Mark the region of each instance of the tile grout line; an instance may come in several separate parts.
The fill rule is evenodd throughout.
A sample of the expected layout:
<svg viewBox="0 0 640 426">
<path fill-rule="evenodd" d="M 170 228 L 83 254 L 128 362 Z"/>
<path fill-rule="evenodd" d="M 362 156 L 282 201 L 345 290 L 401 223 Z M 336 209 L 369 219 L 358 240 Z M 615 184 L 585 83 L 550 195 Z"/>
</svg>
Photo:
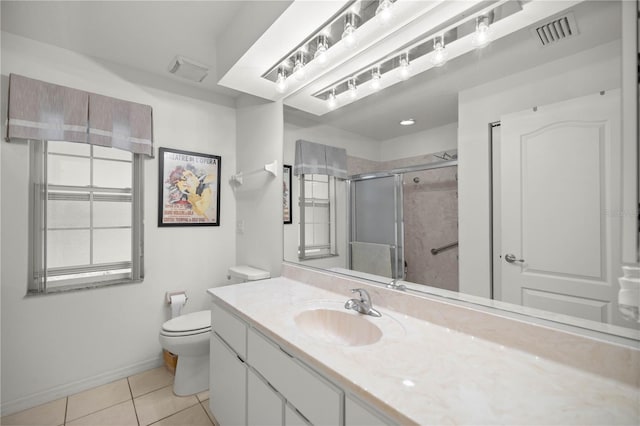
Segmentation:
<svg viewBox="0 0 640 426">
<path fill-rule="evenodd" d="M 198 401 L 197 403 L 184 408 L 166 416 L 159 419 L 153 422 L 148 425 L 139 425 L 142 426 L 151 426 L 155 424 L 172 416 L 192 408 L 197 405 L 201 405 L 201 404 L 196 396 L 195 398 L 197 402 Z M 208 416 L 205 410 L 205 414 L 208 418 Z"/>
<path fill-rule="evenodd" d="M 132 404 L 134 409 L 134 413 L 136 417 L 136 421 L 138 426 L 140 426 L 140 421 L 137 412 L 135 401 L 132 390 L 130 382 L 129 377 L 127 377 L 127 383 L 129 388 L 131 399 Z"/>
<path fill-rule="evenodd" d="M 208 400 L 204 401 L 201 401 L 200 404 L 204 410 L 207 417 L 211 423 L 212 426 L 218 426 L 216 422 L 215 423 L 209 414 L 208 407 Z M 207 406 L 204 405 L 205 402 L 207 402 Z"/>
<path fill-rule="evenodd" d="M 65 408 L 63 424 L 64 425 L 66 426 L 67 420 L 68 406 L 69 398 L 67 395 L 65 398 Z"/>
</svg>

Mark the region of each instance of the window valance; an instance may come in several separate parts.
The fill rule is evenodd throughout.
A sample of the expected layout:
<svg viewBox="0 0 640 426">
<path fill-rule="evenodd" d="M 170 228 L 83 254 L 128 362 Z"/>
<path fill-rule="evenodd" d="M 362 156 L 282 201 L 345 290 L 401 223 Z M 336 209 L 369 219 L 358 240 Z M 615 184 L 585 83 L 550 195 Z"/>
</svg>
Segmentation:
<svg viewBox="0 0 640 426">
<path fill-rule="evenodd" d="M 108 97 L 41 81 L 14 74 L 10 74 L 9 90 L 7 139 L 58 140 L 107 146 L 142 154 L 153 156 L 152 108 L 149 106 Z"/>
<path fill-rule="evenodd" d="M 297 140 L 295 147 L 295 156 L 294 175 L 311 174 L 320 174 L 332 176 L 343 179 L 347 179 L 347 158 L 346 149 L 325 145 L 303 140 Z"/>
</svg>

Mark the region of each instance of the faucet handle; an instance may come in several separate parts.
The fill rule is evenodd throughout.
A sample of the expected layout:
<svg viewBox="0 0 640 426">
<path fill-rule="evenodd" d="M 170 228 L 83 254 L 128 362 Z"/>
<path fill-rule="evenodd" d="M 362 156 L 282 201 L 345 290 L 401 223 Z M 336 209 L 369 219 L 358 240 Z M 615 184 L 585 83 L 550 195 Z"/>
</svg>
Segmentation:
<svg viewBox="0 0 640 426">
<path fill-rule="evenodd" d="M 362 288 L 351 289 L 352 294 L 353 293 L 358 293 L 362 302 L 365 302 L 370 305 L 371 303 L 371 299 L 369 294 L 366 289 Z"/>
</svg>

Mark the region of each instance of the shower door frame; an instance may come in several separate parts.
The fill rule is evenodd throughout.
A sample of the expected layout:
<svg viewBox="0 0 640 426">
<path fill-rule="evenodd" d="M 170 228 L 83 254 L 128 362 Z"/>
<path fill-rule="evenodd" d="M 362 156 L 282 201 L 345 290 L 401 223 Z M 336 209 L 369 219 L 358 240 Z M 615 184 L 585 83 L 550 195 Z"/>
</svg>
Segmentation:
<svg viewBox="0 0 640 426">
<path fill-rule="evenodd" d="M 393 266 L 393 280 L 402 280 L 405 278 L 404 267 L 404 213 L 403 205 L 404 201 L 403 180 L 403 175 L 406 173 L 449 167 L 458 165 L 458 159 L 423 164 L 384 171 L 365 173 L 349 176 L 346 181 L 347 185 L 347 210 L 348 208 L 347 220 L 348 224 L 347 261 L 348 268 L 351 269 L 352 265 L 351 252 L 351 244 L 354 240 L 354 235 L 355 231 L 354 224 L 354 213 L 352 193 L 352 182 L 387 177 L 395 177 L 394 196 L 394 201 L 396 204 L 394 221 L 396 229 L 395 260 Z M 402 258 L 397 258 L 400 253 Z"/>
</svg>

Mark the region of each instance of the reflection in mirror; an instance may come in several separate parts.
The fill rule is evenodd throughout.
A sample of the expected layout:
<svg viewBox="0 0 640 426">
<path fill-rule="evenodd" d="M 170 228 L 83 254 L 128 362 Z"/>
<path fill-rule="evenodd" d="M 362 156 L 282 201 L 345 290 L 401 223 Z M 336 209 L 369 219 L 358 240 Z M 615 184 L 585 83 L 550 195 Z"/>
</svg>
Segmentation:
<svg viewBox="0 0 640 426">
<path fill-rule="evenodd" d="M 569 3 L 563 14 L 529 26 L 405 81 L 319 117 L 286 107 L 284 164 L 294 164 L 295 141 L 304 140 L 347 149 L 347 179 L 336 179 L 335 195 L 328 201 L 336 211 L 326 238 L 335 238 L 335 253 L 301 261 L 300 232 L 305 229 L 321 229 L 307 216 L 294 213 L 294 222 L 284 228 L 284 260 L 372 279 L 386 285 L 402 280 L 410 291 L 425 291 L 638 340 L 637 302 L 622 301 L 618 279 L 623 273 L 622 247 L 637 239 L 637 229 L 623 228 L 621 216 L 639 214 L 621 210 L 627 196 L 637 200 L 637 162 L 624 162 L 624 153 L 637 141 L 621 137 L 622 1 L 585 1 Z M 574 30 L 567 37 L 551 42 L 541 39 L 535 29 L 565 16 Z M 298 175 L 292 184 L 294 212 L 301 189 Z M 413 126 L 400 126 L 403 119 L 413 119 Z"/>
</svg>

